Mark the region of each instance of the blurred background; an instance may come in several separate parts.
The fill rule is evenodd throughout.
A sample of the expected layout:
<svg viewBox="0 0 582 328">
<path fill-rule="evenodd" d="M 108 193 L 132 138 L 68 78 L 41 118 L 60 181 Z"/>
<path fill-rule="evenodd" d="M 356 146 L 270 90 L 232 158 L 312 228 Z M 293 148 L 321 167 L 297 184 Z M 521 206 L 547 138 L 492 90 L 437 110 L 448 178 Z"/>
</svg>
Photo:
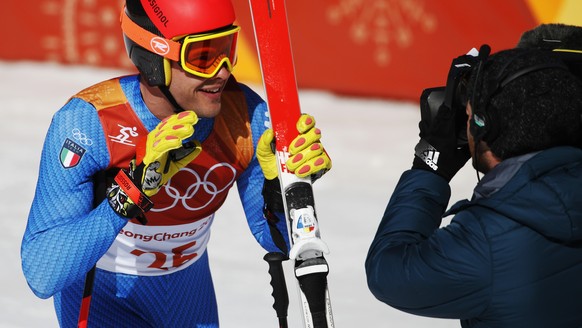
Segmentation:
<svg viewBox="0 0 582 328">
<path fill-rule="evenodd" d="M 334 162 L 334 167 L 314 188 L 322 236 L 332 252 L 326 257 L 330 265 L 329 283 L 336 327 L 421 327 L 444 328 L 459 327 L 458 320 L 423 318 L 400 312 L 376 300 L 368 290 L 363 265 L 367 251 L 392 191 L 402 172 L 410 167 L 414 146 L 418 140 L 418 98 L 423 88 L 443 85 L 452 59 L 484 43 L 490 44 L 494 52 L 515 46 L 522 33 L 542 23 L 566 23 L 582 26 L 582 0 L 287 0 L 289 22 L 302 109 L 316 117 L 324 135 L 324 143 Z M 29 289 L 20 268 L 20 244 L 34 192 L 43 141 L 52 116 L 74 93 L 97 82 L 134 71 L 125 53 L 119 25 L 119 12 L 124 0 L 3 0 L 0 24 L 0 109 L 4 115 L 0 122 L 0 172 L 4 173 L 0 188 L 0 249 L 3 265 L 0 271 L 0 328 L 58 327 L 51 301 L 36 298 Z M 248 231 L 237 196 L 234 190 L 216 216 L 209 247 L 222 327 L 274 327 L 276 323 L 264 253 Z M 239 24 L 243 27 L 238 62 L 234 74 L 261 94 L 261 80 L 247 0 L 234 0 Z M 477 180 L 469 164 L 451 181 L 452 201 L 470 197 Z M 290 296 L 289 327 L 300 327 L 297 290 L 294 285 L 292 266 L 288 261 L 285 267 Z"/>
<path fill-rule="evenodd" d="M 347 95 L 417 100 L 421 90 L 429 86 L 443 85 L 452 58 L 487 43 L 496 51 L 514 46 L 523 32 L 541 23 L 560 22 L 582 26 L 582 1 L 577 0 L 353 0 L 288 0 L 287 7 L 299 88 L 321 89 Z M 125 53 L 119 25 L 119 14 L 123 0 L 47 0 L 23 1 L 9 0 L 2 3 L 3 13 L 0 23 L 0 60 L 33 60 L 98 66 L 112 68 L 133 69 Z M 244 28 L 236 74 L 242 82 L 261 82 L 247 0 L 233 0 L 237 11 L 238 23 Z"/>
</svg>

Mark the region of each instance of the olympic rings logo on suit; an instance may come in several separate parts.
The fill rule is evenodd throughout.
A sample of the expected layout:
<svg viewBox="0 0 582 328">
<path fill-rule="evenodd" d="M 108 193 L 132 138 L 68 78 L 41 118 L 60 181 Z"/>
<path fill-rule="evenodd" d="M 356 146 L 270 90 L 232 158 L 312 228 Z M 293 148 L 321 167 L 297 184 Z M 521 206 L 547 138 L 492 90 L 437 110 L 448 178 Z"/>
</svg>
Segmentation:
<svg viewBox="0 0 582 328">
<path fill-rule="evenodd" d="M 181 191 L 171 185 L 172 179 L 169 180 L 162 188 L 159 193 L 164 192 L 174 201 L 169 205 L 163 208 L 158 208 L 154 207 L 149 211 L 156 212 L 161 212 L 169 210 L 175 207 L 180 201 L 185 210 L 194 211 L 200 210 L 211 204 L 217 195 L 231 187 L 235 181 L 236 175 L 236 170 L 234 167 L 227 163 L 222 162 L 214 165 L 207 170 L 207 171 L 202 178 L 199 173 L 188 167 L 182 169 L 172 178 L 177 178 L 180 174 L 180 180 L 184 179 L 184 173 L 188 173 L 192 176 L 194 181 L 186 190 L 184 195 L 180 194 Z M 230 180 L 223 186 L 218 186 L 209 180 L 209 176 L 222 168 L 226 169 L 227 174 L 231 174 Z M 203 193 L 210 197 L 204 204 L 198 207 L 193 207 L 188 204 L 188 200 L 192 199 L 201 193 Z M 203 199 L 203 197 L 196 197 L 199 199 Z"/>
<path fill-rule="evenodd" d="M 71 131 L 75 140 L 79 141 L 80 144 L 87 146 L 91 146 L 93 143 L 92 139 L 88 138 L 86 134 L 81 132 L 80 129 L 76 128 L 72 128 L 74 129 Z"/>
</svg>

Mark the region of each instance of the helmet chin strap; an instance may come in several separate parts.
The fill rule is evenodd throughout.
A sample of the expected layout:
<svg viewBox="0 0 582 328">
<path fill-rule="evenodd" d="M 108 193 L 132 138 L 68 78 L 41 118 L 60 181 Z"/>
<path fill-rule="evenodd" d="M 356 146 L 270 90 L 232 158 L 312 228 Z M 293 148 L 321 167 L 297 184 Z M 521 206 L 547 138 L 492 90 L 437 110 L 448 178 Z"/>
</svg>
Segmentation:
<svg viewBox="0 0 582 328">
<path fill-rule="evenodd" d="M 163 85 L 161 86 L 159 86 L 159 88 L 171 104 L 173 106 L 174 110 L 175 113 L 179 113 L 185 111 L 177 102 L 173 95 L 171 93 L 168 87 L 169 86 Z"/>
</svg>

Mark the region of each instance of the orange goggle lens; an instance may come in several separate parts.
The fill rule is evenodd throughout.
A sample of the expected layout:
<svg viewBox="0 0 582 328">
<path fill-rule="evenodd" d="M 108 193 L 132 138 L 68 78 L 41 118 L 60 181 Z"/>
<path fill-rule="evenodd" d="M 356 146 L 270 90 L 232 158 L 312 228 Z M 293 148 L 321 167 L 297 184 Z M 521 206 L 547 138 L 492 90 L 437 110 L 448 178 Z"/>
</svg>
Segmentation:
<svg viewBox="0 0 582 328">
<path fill-rule="evenodd" d="M 181 48 L 180 63 L 183 69 L 187 72 L 200 77 L 209 78 L 215 75 L 225 63 L 230 73 L 236 64 L 237 50 L 237 40 L 240 27 L 234 26 L 228 30 L 212 34 L 192 35 L 188 36 L 183 39 Z"/>
</svg>

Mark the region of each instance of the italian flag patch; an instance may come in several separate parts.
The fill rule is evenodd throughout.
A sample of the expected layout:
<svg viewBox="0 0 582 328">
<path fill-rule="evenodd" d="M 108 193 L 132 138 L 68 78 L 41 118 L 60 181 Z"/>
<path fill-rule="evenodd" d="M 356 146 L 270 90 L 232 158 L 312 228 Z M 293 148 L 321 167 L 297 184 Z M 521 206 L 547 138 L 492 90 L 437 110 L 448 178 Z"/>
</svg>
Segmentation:
<svg viewBox="0 0 582 328">
<path fill-rule="evenodd" d="M 75 166 L 79 163 L 83 156 L 86 151 L 85 149 L 73 141 L 67 138 L 64 143 L 61 149 L 60 156 L 60 161 L 64 168 L 71 168 Z"/>
</svg>

